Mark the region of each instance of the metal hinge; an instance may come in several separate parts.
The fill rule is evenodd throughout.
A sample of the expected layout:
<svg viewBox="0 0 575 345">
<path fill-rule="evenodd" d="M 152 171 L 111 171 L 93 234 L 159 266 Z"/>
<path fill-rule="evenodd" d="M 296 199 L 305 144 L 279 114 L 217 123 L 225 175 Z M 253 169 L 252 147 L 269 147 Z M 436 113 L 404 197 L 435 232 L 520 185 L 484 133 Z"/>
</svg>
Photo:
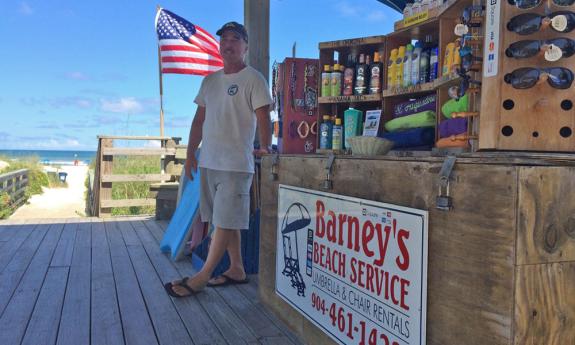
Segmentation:
<svg viewBox="0 0 575 345">
<path fill-rule="evenodd" d="M 335 155 L 332 153 L 330 153 L 326 162 L 325 166 L 326 178 L 323 182 L 321 188 L 325 190 L 331 190 L 333 187 L 333 183 L 331 177 L 333 164 L 335 160 Z"/>
<path fill-rule="evenodd" d="M 456 160 L 456 156 L 447 156 L 447 157 L 443 164 L 438 176 L 439 180 L 438 182 L 439 188 L 438 194 L 436 198 L 436 208 L 440 210 L 447 211 L 451 210 L 453 206 L 453 201 L 450 195 L 450 179 L 454 165 Z"/>
</svg>

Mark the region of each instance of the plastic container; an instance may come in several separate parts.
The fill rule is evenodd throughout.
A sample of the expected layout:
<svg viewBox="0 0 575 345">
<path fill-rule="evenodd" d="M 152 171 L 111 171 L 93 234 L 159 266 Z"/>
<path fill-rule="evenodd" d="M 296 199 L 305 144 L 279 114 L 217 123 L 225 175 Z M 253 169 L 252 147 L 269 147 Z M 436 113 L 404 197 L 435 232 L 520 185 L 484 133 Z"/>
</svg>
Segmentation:
<svg viewBox="0 0 575 345">
<path fill-rule="evenodd" d="M 431 80 L 430 79 L 429 71 L 430 63 L 430 50 L 426 49 L 422 49 L 421 55 L 420 58 L 419 79 L 421 84 L 426 83 Z"/>
<path fill-rule="evenodd" d="M 374 62 L 370 65 L 370 69 L 369 73 L 370 75 L 369 88 L 369 94 L 379 94 L 381 91 L 382 66 L 380 62 L 379 52 L 374 52 Z"/>
<path fill-rule="evenodd" d="M 396 59 L 395 68 L 395 86 L 399 88 L 403 85 L 403 63 L 405 55 L 406 47 L 404 46 L 400 46 L 398 50 L 398 54 Z"/>
<path fill-rule="evenodd" d="M 406 88 L 412 85 L 411 79 L 412 77 L 412 61 L 413 49 L 413 45 L 409 44 L 407 44 L 405 50 L 405 55 L 403 61 L 403 77 L 402 86 Z"/>
<path fill-rule="evenodd" d="M 348 61 L 346 66 L 344 70 L 343 81 L 343 95 L 348 96 L 354 95 L 353 94 L 354 78 L 355 72 L 355 68 L 353 58 L 351 54 L 348 57 Z"/>
<path fill-rule="evenodd" d="M 355 136 L 361 135 L 362 131 L 362 126 L 363 112 L 354 108 L 350 108 L 344 111 L 344 145 L 346 150 L 351 147 L 348 139 Z"/>
<path fill-rule="evenodd" d="M 321 96 L 323 97 L 327 97 L 331 96 L 331 77 L 330 66 L 328 65 L 324 65 L 324 69 L 321 75 L 322 85 L 321 92 Z"/>
<path fill-rule="evenodd" d="M 323 121 L 320 125 L 320 141 L 319 143 L 320 149 L 331 149 L 332 147 L 332 134 L 333 124 L 331 120 L 331 116 L 329 115 L 323 115 Z"/>
<path fill-rule="evenodd" d="M 419 84 L 420 80 L 419 78 L 420 64 L 420 60 L 422 49 L 421 43 L 416 41 L 412 55 L 411 64 L 411 85 L 415 85 Z"/>
<path fill-rule="evenodd" d="M 411 16 L 412 14 L 412 5 L 414 5 L 410 2 L 407 2 L 405 6 L 403 12 L 404 19 Z"/>
<path fill-rule="evenodd" d="M 445 51 L 444 60 L 442 71 L 442 76 L 448 75 L 450 73 L 452 65 L 453 65 L 453 59 L 455 47 L 455 43 L 451 42 L 446 45 Z"/>
<path fill-rule="evenodd" d="M 430 61 L 429 66 L 429 80 L 432 81 L 436 79 L 437 79 L 438 73 L 438 65 L 439 51 L 438 47 L 435 47 L 431 49 Z"/>
<path fill-rule="evenodd" d="M 390 90 L 395 88 L 395 79 L 396 81 L 395 72 L 395 65 L 397 58 L 398 53 L 398 49 L 392 49 L 390 53 L 390 56 L 388 61 L 387 70 L 387 89 L 391 89 Z"/>
<path fill-rule="evenodd" d="M 343 146 L 343 132 L 342 121 L 340 118 L 336 118 L 332 130 L 332 149 L 335 150 L 342 150 Z"/>
<path fill-rule="evenodd" d="M 330 81 L 331 89 L 331 96 L 341 96 L 342 92 L 342 75 L 340 69 L 340 65 L 336 63 L 333 67 L 333 71 L 331 73 L 331 83 Z"/>
</svg>

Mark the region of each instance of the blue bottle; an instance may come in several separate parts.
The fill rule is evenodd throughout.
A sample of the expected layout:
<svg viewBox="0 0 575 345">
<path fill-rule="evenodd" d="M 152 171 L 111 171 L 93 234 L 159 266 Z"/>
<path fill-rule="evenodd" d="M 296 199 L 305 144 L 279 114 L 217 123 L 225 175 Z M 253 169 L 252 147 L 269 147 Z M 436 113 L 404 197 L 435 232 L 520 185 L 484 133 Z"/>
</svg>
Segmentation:
<svg viewBox="0 0 575 345">
<path fill-rule="evenodd" d="M 320 149 L 332 149 L 332 138 L 333 124 L 329 115 L 323 115 L 323 121 L 320 125 Z"/>
</svg>

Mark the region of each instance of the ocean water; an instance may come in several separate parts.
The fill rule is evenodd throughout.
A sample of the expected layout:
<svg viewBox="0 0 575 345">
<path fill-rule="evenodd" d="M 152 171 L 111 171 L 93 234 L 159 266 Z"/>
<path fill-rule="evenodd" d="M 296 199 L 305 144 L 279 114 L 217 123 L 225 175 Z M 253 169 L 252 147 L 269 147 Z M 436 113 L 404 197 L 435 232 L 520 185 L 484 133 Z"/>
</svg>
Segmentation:
<svg viewBox="0 0 575 345">
<path fill-rule="evenodd" d="M 13 159 L 20 159 L 32 157 L 36 157 L 42 164 L 65 165 L 73 165 L 75 160 L 77 160 L 78 164 L 85 165 L 89 164 L 96 156 L 96 151 L 76 151 L 54 150 L 0 150 L 0 156 L 6 156 Z"/>
</svg>

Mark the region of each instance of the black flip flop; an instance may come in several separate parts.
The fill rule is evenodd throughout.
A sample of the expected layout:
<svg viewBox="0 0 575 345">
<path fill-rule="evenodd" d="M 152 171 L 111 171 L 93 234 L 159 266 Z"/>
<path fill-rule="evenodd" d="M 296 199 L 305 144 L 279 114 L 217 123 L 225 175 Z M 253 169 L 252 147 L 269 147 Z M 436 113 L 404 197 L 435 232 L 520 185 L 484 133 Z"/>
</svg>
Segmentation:
<svg viewBox="0 0 575 345">
<path fill-rule="evenodd" d="M 171 296 L 177 298 L 188 297 L 192 295 L 197 294 L 199 291 L 194 290 L 189 286 L 187 284 L 188 277 L 184 278 L 183 278 L 181 282 L 176 284 L 172 284 L 171 282 L 164 284 L 164 287 L 167 293 Z M 185 288 L 189 293 L 189 294 L 184 295 L 180 295 L 176 293 L 173 289 L 174 286 L 180 286 Z"/>
<path fill-rule="evenodd" d="M 249 283 L 249 279 L 247 276 L 242 280 L 237 280 L 230 277 L 224 274 L 222 274 L 217 277 L 214 279 L 219 279 L 224 278 L 224 281 L 220 283 L 210 283 L 208 282 L 207 286 L 210 287 L 220 287 L 232 285 L 236 285 L 245 284 Z"/>
</svg>

